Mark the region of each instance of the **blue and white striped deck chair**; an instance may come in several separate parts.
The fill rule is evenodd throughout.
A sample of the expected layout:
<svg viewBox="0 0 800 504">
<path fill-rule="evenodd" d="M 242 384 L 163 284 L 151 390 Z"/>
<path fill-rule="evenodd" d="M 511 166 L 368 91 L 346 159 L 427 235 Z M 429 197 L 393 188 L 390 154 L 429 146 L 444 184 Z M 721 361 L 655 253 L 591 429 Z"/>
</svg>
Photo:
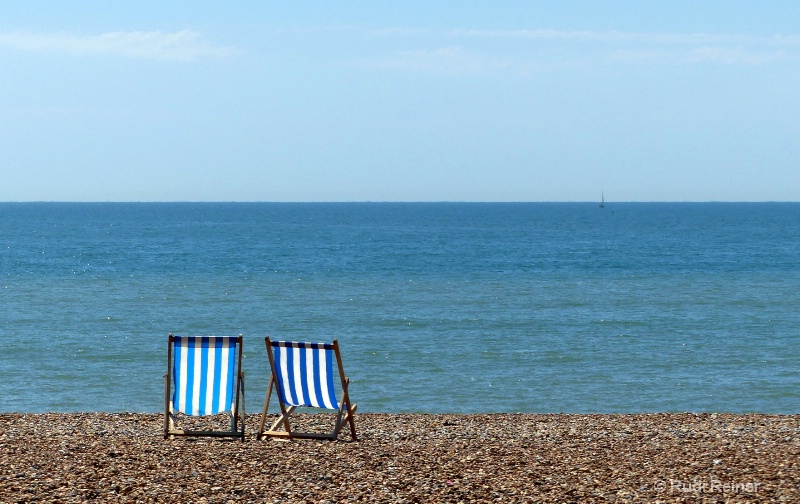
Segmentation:
<svg viewBox="0 0 800 504">
<path fill-rule="evenodd" d="M 348 390 L 349 380 L 344 373 L 337 339 L 330 343 L 317 343 L 272 341 L 266 336 L 265 341 L 271 369 L 271 375 L 257 435 L 258 439 L 265 436 L 300 438 L 336 439 L 344 423 L 349 423 L 352 440 L 357 440 L 354 419 L 357 405 L 350 403 Z M 337 410 L 334 427 L 330 433 L 314 433 L 294 431 L 291 426 L 290 417 L 297 407 L 305 407 Z M 278 418 L 267 431 L 263 430 L 273 386 L 275 389 L 281 412 Z M 337 399 L 337 381 L 342 395 L 341 403 Z M 276 430 L 282 426 L 284 430 Z"/>
<path fill-rule="evenodd" d="M 244 441 L 244 376 L 241 370 L 242 348 L 242 337 L 185 336 L 177 337 L 169 334 L 168 369 L 165 375 L 165 412 L 164 435 L 165 439 L 174 435 L 237 437 Z M 191 430 L 175 429 L 174 424 L 176 411 L 191 416 L 202 416 L 230 413 L 230 430 Z"/>
</svg>

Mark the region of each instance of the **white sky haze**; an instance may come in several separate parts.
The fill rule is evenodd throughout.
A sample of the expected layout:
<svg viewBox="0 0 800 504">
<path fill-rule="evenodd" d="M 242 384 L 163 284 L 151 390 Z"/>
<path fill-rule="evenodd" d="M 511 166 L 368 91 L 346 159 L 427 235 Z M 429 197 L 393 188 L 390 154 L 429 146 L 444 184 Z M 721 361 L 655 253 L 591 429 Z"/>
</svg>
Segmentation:
<svg viewBox="0 0 800 504">
<path fill-rule="evenodd" d="M 603 190 L 607 201 L 800 201 L 800 1 L 695 1 L 297 2 L 135 2 L 0 0 L 0 201 L 596 201 Z"/>
</svg>

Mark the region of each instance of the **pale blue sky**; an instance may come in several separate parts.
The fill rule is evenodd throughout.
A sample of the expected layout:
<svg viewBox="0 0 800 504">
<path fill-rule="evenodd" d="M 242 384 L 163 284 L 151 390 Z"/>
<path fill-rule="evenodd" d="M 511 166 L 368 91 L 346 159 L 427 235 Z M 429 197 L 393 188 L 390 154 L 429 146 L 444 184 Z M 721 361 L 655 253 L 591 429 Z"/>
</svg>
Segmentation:
<svg viewBox="0 0 800 504">
<path fill-rule="evenodd" d="M 0 0 L 0 201 L 596 201 L 603 190 L 608 201 L 800 201 L 800 1 L 513 1 L 205 2 Z"/>
</svg>

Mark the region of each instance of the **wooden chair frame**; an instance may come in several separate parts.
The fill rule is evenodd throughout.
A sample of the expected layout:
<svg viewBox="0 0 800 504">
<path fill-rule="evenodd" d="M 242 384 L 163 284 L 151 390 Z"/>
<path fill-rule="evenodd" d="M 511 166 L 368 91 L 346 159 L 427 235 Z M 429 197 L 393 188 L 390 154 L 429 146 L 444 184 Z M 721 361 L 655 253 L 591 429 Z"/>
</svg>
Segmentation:
<svg viewBox="0 0 800 504">
<path fill-rule="evenodd" d="M 350 402 L 348 389 L 349 381 L 344 372 L 341 356 L 337 340 L 333 340 L 332 347 L 336 360 L 342 391 L 342 397 L 339 403 L 333 430 L 329 433 L 298 432 L 292 429 L 290 418 L 297 406 L 284 404 L 278 389 L 278 376 L 275 360 L 272 349 L 273 343 L 267 335 L 265 342 L 270 364 L 271 374 L 257 434 L 257 440 L 264 436 L 293 439 L 298 438 L 336 440 L 343 426 L 347 423 L 350 427 L 352 441 L 357 441 L 356 430 L 354 420 L 354 416 L 358 406 Z M 279 416 L 265 432 L 264 428 L 269 404 L 274 387 L 281 412 Z M 274 342 L 284 344 L 289 347 L 293 342 Z M 284 430 L 279 430 L 280 426 Z"/>
<path fill-rule="evenodd" d="M 175 436 L 202 436 L 239 438 L 243 443 L 245 435 L 244 374 L 241 369 L 243 346 L 243 335 L 235 336 L 236 362 L 234 392 L 234 406 L 230 413 L 230 430 L 195 430 L 175 429 L 175 420 L 172 408 L 171 390 L 172 386 L 174 365 L 173 360 L 173 347 L 178 338 L 169 333 L 168 344 L 168 355 L 167 372 L 164 376 L 164 412 L 164 439 L 171 438 Z"/>
</svg>

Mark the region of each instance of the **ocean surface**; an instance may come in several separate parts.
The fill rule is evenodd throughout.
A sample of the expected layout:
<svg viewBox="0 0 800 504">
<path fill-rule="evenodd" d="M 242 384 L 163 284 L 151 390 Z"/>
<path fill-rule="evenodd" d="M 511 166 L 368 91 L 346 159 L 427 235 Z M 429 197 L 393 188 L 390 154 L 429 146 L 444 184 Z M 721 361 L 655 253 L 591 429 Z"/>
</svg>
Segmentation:
<svg viewBox="0 0 800 504">
<path fill-rule="evenodd" d="M 800 413 L 800 204 L 787 203 L 607 203 L 603 209 L 596 203 L 0 203 L 0 412 L 163 411 L 163 376 L 167 366 L 167 335 L 243 335 L 247 412 L 261 410 L 268 377 L 264 338 L 340 342 L 352 399 L 362 412 L 502 412 L 629 413 L 670 411 Z"/>
</svg>

